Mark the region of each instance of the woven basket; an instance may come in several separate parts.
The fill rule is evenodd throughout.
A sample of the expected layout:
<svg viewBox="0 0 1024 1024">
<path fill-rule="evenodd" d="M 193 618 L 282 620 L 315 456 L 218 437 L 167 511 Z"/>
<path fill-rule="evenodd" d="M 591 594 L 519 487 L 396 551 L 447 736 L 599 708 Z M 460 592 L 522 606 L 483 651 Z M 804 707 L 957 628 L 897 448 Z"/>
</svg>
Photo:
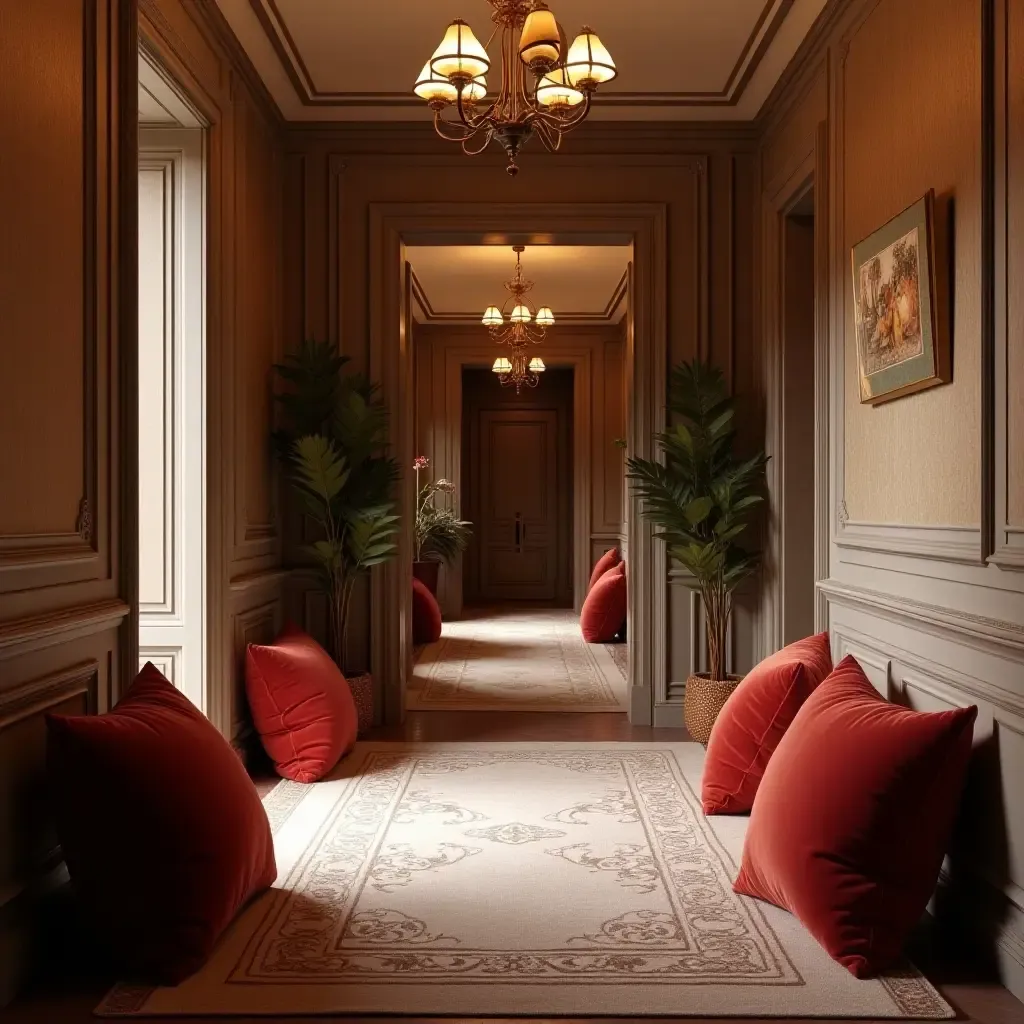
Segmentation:
<svg viewBox="0 0 1024 1024">
<path fill-rule="evenodd" d="M 707 674 L 693 674 L 687 679 L 684 697 L 684 723 L 692 739 L 702 744 L 707 745 L 712 729 L 720 711 L 741 680 L 741 676 L 729 676 L 728 680 L 720 681 L 711 680 Z"/>
<path fill-rule="evenodd" d="M 358 735 L 363 737 L 373 724 L 374 714 L 373 679 L 371 674 L 367 673 L 346 677 L 356 706 L 358 725 Z"/>
</svg>

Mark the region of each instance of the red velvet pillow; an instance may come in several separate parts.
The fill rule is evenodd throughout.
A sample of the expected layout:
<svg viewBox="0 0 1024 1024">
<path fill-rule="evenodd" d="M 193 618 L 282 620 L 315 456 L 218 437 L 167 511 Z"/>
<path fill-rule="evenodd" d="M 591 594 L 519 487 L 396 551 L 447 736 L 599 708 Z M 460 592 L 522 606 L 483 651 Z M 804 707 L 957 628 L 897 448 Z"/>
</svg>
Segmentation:
<svg viewBox="0 0 1024 1024">
<path fill-rule="evenodd" d="M 358 725 L 356 707 L 345 677 L 327 652 L 310 636 L 296 627 L 289 625 L 272 645 L 248 644 L 246 659 L 246 688 L 254 722 L 265 749 L 282 777 L 302 783 L 314 782 L 326 775 L 355 742 Z"/>
<path fill-rule="evenodd" d="M 594 585 L 586 597 L 581 612 L 581 629 L 584 640 L 589 643 L 609 643 L 625 624 L 627 615 L 627 598 L 626 563 L 622 561 L 606 572 Z"/>
<path fill-rule="evenodd" d="M 807 700 L 771 757 L 755 799 L 735 891 L 769 901 L 794 913 L 829 954 L 857 977 L 870 977 L 897 963 L 908 935 L 921 916 L 932 893 L 950 835 L 971 752 L 975 707 L 932 713 L 916 712 L 887 702 L 877 693 L 854 658 L 847 656 Z"/>
<path fill-rule="evenodd" d="M 757 789 L 770 757 L 804 701 L 833 669 L 828 634 L 824 632 L 791 644 L 760 662 L 742 681 L 726 702 L 713 727 L 707 747 L 702 780 L 702 801 L 705 814 L 750 812 Z"/>
<path fill-rule="evenodd" d="M 94 716 L 47 715 L 49 774 L 59 837 L 74 889 L 88 917 L 108 943 L 121 969 L 147 983 L 176 984 L 200 968 L 239 909 L 255 894 L 274 883 L 276 870 L 271 830 L 262 803 L 238 756 L 216 728 L 148 662 L 124 697 L 110 713 Z"/>
<path fill-rule="evenodd" d="M 594 566 L 588 587 L 588 593 L 608 570 L 619 564 L 622 560 L 620 552 L 617 546 L 605 552 L 597 561 Z"/>
<path fill-rule="evenodd" d="M 434 643 L 440 639 L 442 630 L 442 616 L 437 600 L 427 587 L 418 579 L 414 577 L 412 581 L 413 585 L 412 606 L 413 640 L 416 644 Z"/>
</svg>

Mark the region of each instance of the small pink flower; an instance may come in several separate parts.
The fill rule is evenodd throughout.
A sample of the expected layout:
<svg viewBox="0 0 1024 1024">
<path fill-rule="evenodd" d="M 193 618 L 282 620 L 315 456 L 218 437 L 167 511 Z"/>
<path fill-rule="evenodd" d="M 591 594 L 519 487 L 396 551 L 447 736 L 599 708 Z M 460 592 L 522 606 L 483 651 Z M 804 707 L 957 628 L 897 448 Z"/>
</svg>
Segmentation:
<svg viewBox="0 0 1024 1024">
<path fill-rule="evenodd" d="M 428 457 L 420 455 L 415 458 L 413 464 L 413 469 L 416 471 L 423 470 L 429 468 L 430 461 Z"/>
</svg>

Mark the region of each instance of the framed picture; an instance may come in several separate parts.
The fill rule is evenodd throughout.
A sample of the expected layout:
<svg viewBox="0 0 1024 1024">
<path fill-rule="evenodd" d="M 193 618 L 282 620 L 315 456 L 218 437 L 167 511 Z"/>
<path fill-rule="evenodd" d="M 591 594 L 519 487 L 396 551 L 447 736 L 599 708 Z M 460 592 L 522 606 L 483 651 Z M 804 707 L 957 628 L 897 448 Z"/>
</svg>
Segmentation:
<svg viewBox="0 0 1024 1024">
<path fill-rule="evenodd" d="M 934 198 L 932 191 L 853 247 L 851 254 L 860 397 L 863 404 L 883 402 L 951 380 L 950 339 L 937 297 L 933 212 Z"/>
</svg>

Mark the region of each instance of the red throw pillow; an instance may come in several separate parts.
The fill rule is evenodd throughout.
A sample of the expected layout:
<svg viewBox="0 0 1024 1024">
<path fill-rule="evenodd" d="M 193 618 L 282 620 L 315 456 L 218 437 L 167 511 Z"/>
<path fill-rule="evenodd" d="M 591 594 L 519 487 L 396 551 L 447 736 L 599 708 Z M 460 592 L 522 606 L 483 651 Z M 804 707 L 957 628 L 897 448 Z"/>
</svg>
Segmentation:
<svg viewBox="0 0 1024 1024">
<path fill-rule="evenodd" d="M 74 889 L 84 909 L 126 973 L 149 983 L 176 984 L 200 968 L 239 909 L 255 894 L 271 885 L 277 877 L 271 829 L 262 803 L 238 756 L 216 728 L 148 662 L 124 697 L 110 713 L 93 716 L 47 715 L 47 758 L 58 833 Z"/>
<path fill-rule="evenodd" d="M 584 640 L 589 643 L 609 643 L 626 623 L 627 611 L 627 598 L 626 563 L 621 561 L 602 576 L 594 585 L 586 597 L 581 612 L 581 629 Z"/>
<path fill-rule="evenodd" d="M 358 725 L 355 703 L 345 677 L 328 653 L 311 636 L 294 626 L 288 626 L 272 645 L 248 644 L 246 658 L 246 688 L 254 723 L 267 753 L 274 762 L 276 771 L 284 778 L 303 783 L 315 782 L 328 773 L 355 742 Z"/>
<path fill-rule="evenodd" d="M 760 662 L 742 681 L 726 702 L 714 724 L 707 747 L 702 780 L 702 801 L 704 814 L 749 812 L 769 759 L 804 701 L 833 669 L 827 631 L 791 644 Z"/>
<path fill-rule="evenodd" d="M 620 552 L 617 546 L 605 552 L 597 561 L 594 566 L 588 587 L 588 593 L 608 570 L 619 564 L 622 560 Z"/>
<path fill-rule="evenodd" d="M 772 756 L 755 798 L 735 892 L 769 901 L 795 914 L 830 955 L 857 977 L 870 977 L 897 963 L 909 934 L 921 916 L 932 893 L 951 831 L 971 752 L 975 707 L 933 713 L 917 712 L 887 702 L 868 681 L 855 658 L 847 656 L 807 700 Z"/>
<path fill-rule="evenodd" d="M 413 640 L 415 644 L 423 644 L 434 643 L 440 639 L 442 630 L 442 619 L 440 607 L 435 597 L 421 581 L 414 577 L 412 581 L 413 585 L 412 608 Z"/>
</svg>

